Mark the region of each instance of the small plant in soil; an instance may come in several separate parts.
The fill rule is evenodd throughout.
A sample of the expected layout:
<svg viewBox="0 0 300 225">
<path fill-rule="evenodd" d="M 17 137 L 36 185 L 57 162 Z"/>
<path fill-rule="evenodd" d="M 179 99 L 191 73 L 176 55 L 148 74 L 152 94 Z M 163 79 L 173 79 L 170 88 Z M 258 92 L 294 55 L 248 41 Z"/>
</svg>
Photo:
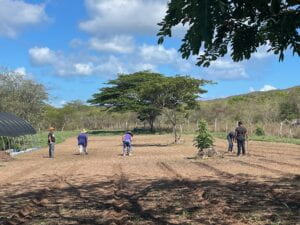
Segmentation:
<svg viewBox="0 0 300 225">
<path fill-rule="evenodd" d="M 198 128 L 196 132 L 196 136 L 194 139 L 194 146 L 198 148 L 199 151 L 198 154 L 199 155 L 203 156 L 203 153 L 207 151 L 207 156 L 211 156 L 211 152 L 214 151 L 213 148 L 213 144 L 214 140 L 212 134 L 208 131 L 208 127 L 206 121 L 204 120 L 200 120 L 198 123 Z"/>
</svg>

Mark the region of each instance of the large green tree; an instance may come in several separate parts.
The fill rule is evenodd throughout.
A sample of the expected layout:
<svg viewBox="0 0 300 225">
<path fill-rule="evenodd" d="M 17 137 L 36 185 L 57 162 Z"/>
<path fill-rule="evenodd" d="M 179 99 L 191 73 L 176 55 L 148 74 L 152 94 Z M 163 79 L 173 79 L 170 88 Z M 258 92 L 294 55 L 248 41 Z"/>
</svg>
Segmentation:
<svg viewBox="0 0 300 225">
<path fill-rule="evenodd" d="M 174 136 L 174 142 L 176 143 L 180 140 L 180 135 L 178 135 L 178 128 L 177 126 L 180 119 L 186 111 L 190 109 L 194 109 L 198 107 L 197 100 L 201 94 L 208 92 L 200 87 L 210 82 L 205 80 L 193 78 L 189 76 L 176 76 L 174 77 L 166 77 L 162 83 L 157 84 L 161 86 L 159 90 L 160 90 L 159 106 L 163 109 L 163 112 L 167 117 L 173 128 Z"/>
<path fill-rule="evenodd" d="M 155 85 L 161 83 L 163 76 L 160 74 L 147 71 L 144 71 L 131 74 L 123 74 L 119 75 L 117 79 L 111 80 L 107 83 L 108 87 L 101 88 L 99 93 L 94 94 L 92 99 L 87 102 L 97 105 L 104 106 L 115 111 L 132 111 L 137 112 L 138 118 L 142 121 L 147 121 L 149 124 L 152 131 L 154 130 L 154 122 L 157 116 L 161 114 L 162 108 L 158 107 L 157 101 L 159 98 L 159 91 L 156 89 L 154 89 Z"/>
<path fill-rule="evenodd" d="M 166 115 L 173 128 L 176 143 L 178 140 L 177 129 L 179 114 L 187 109 L 190 109 L 197 106 L 196 101 L 200 94 L 205 92 L 207 92 L 199 87 L 203 85 L 209 81 L 192 78 L 188 76 L 182 76 L 166 77 L 160 74 L 146 71 L 130 74 L 125 74 L 119 75 L 117 79 L 108 82 L 109 87 L 102 88 L 99 93 L 93 95 L 93 99 L 89 100 L 90 103 L 111 108 L 117 111 L 132 111 L 137 112 L 138 118 L 142 121 L 148 121 L 152 131 L 156 117 L 163 113 Z"/>
<path fill-rule="evenodd" d="M 13 113 L 22 118 L 37 126 L 42 117 L 43 111 L 45 105 L 45 101 L 48 99 L 48 95 L 43 85 L 39 84 L 32 80 L 27 78 L 22 75 L 13 71 L 3 70 L 0 73 L 0 111 Z"/>
<path fill-rule="evenodd" d="M 160 24 L 161 28 L 158 34 L 159 38 L 158 42 L 161 44 L 166 36 L 172 36 L 172 29 L 179 24 L 184 24 L 187 28 L 186 34 L 182 40 L 182 44 L 179 50 L 182 54 L 182 57 L 187 59 L 191 55 L 198 55 L 198 61 L 197 65 L 209 66 L 210 62 L 224 56 L 229 52 L 234 61 L 240 61 L 250 58 L 252 54 L 256 52 L 260 46 L 269 46 L 267 50 L 279 55 L 279 60 L 284 60 L 284 54 L 288 48 L 292 50 L 293 54 L 300 56 L 300 37 L 299 33 L 300 25 L 300 0 L 199 0 L 171 0 L 168 4 L 168 11 Z"/>
</svg>

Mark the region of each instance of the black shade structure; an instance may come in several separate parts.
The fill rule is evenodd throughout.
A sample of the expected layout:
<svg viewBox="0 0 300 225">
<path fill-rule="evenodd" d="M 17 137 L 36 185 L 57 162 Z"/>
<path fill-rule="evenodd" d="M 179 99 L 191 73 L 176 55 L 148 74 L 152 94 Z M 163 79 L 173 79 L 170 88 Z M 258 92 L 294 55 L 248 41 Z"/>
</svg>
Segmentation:
<svg viewBox="0 0 300 225">
<path fill-rule="evenodd" d="M 22 119 L 12 114 L 3 112 L 0 112 L 0 136 L 7 137 L 17 137 L 27 135 L 31 135 L 36 134 L 36 131 L 29 123 Z"/>
</svg>

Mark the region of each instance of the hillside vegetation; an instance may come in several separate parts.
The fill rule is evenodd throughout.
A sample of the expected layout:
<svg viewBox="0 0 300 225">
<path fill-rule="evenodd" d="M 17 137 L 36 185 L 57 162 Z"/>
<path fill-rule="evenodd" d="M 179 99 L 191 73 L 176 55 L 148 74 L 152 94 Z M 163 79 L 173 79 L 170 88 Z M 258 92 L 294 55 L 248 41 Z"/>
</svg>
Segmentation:
<svg viewBox="0 0 300 225">
<path fill-rule="evenodd" d="M 238 120 L 242 120 L 249 128 L 251 133 L 252 133 L 260 129 L 268 134 L 275 135 L 281 133 L 281 135 L 294 135 L 299 136 L 298 129 L 294 126 L 290 126 L 290 122 L 300 118 L 300 86 L 296 86 L 291 88 L 282 90 L 276 90 L 265 92 L 255 92 L 247 94 L 228 97 L 227 98 L 204 101 L 200 101 L 201 108 L 200 110 L 202 115 L 213 127 L 214 131 L 222 131 L 233 128 Z M 293 133 L 294 130 L 297 133 Z"/>
</svg>

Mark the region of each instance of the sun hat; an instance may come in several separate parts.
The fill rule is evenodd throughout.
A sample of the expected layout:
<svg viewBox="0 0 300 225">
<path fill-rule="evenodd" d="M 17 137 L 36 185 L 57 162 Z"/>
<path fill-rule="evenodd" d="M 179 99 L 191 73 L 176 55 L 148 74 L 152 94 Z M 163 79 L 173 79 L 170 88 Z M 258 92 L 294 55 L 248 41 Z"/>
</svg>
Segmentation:
<svg viewBox="0 0 300 225">
<path fill-rule="evenodd" d="M 50 130 L 55 130 L 55 128 L 53 127 L 49 127 L 48 131 L 49 130 L 52 131 Z"/>
<path fill-rule="evenodd" d="M 87 133 L 86 129 L 82 129 L 81 132 L 82 133 Z"/>
</svg>

